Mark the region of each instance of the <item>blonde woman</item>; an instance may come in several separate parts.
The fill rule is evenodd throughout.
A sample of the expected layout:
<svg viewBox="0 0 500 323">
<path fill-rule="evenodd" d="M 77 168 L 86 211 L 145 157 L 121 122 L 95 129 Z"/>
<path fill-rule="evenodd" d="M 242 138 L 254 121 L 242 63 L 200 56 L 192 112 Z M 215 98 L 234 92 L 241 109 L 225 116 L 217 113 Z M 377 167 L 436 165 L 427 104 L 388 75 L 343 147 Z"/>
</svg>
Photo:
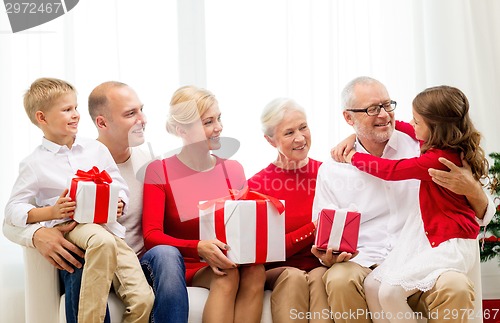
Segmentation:
<svg viewBox="0 0 500 323">
<path fill-rule="evenodd" d="M 254 265 L 238 266 L 227 258 L 223 252 L 229 247 L 218 240 L 199 240 L 198 202 L 223 197 L 229 194 L 228 188 L 241 189 L 247 185 L 242 165 L 235 161 L 222 159 L 211 153 L 221 147 L 220 136 L 223 129 L 218 102 L 212 93 L 204 89 L 193 86 L 186 86 L 178 89 L 173 95 L 170 106 L 170 113 L 167 123 L 167 132 L 182 138 L 183 146 L 178 154 L 165 159 L 152 162 L 146 170 L 144 192 L 143 228 L 146 249 L 163 244 L 176 246 L 183 255 L 186 267 L 186 281 L 188 286 L 206 287 L 210 290 L 203 314 L 203 322 L 260 322 L 264 291 L 265 274 L 263 265 Z"/>
</svg>

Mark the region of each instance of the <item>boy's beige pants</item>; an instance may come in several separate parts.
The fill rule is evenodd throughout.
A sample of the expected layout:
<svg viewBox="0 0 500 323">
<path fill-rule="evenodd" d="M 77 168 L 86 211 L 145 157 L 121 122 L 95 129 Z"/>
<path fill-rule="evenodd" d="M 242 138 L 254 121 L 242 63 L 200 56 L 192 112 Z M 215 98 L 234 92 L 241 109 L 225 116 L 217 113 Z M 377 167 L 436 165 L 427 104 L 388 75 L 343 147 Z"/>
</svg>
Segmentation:
<svg viewBox="0 0 500 323">
<path fill-rule="evenodd" d="M 133 250 L 126 244 L 124 240 L 115 236 L 99 224 L 79 224 L 71 231 L 66 234 L 67 239 L 85 251 L 85 262 L 83 270 L 78 313 L 78 321 L 87 323 L 104 322 L 108 297 L 112 283 L 117 296 L 123 301 L 125 307 L 123 322 L 148 322 L 154 301 L 154 295 L 144 275 L 137 257 Z"/>
</svg>

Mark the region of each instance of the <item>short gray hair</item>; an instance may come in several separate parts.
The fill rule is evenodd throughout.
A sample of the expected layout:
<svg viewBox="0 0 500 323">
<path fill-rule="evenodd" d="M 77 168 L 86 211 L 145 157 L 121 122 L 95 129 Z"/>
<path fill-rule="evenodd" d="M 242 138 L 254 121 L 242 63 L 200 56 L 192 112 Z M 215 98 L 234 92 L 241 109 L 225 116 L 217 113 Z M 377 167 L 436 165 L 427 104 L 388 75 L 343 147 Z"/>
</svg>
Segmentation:
<svg viewBox="0 0 500 323">
<path fill-rule="evenodd" d="M 261 115 L 261 121 L 262 129 L 265 135 L 272 137 L 274 134 L 277 125 L 283 120 L 285 112 L 290 111 L 298 111 L 305 115 L 305 111 L 300 105 L 290 98 L 285 98 L 281 97 L 273 100 L 266 105 Z"/>
<path fill-rule="evenodd" d="M 370 84 L 377 83 L 383 86 L 381 82 L 373 78 L 366 76 L 360 76 L 350 81 L 344 88 L 341 93 L 341 104 L 343 110 L 351 108 L 353 103 L 356 99 L 354 92 L 355 86 L 359 84 L 369 85 Z"/>
</svg>

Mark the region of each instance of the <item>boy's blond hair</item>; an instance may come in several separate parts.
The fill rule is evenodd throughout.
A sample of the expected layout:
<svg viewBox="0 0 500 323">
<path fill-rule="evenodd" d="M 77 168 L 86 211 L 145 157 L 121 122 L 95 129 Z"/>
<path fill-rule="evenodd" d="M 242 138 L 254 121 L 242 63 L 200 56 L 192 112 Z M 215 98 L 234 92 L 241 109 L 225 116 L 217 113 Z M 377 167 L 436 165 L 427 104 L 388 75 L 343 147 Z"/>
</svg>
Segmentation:
<svg viewBox="0 0 500 323">
<path fill-rule="evenodd" d="M 64 94 L 72 93 L 76 94 L 76 90 L 72 85 L 65 81 L 54 78 L 39 78 L 32 83 L 30 87 L 26 92 L 24 96 L 24 107 L 26 112 L 32 123 L 38 126 L 38 123 L 36 119 L 36 112 L 39 111 L 46 112 L 50 109 L 53 102 Z"/>
</svg>

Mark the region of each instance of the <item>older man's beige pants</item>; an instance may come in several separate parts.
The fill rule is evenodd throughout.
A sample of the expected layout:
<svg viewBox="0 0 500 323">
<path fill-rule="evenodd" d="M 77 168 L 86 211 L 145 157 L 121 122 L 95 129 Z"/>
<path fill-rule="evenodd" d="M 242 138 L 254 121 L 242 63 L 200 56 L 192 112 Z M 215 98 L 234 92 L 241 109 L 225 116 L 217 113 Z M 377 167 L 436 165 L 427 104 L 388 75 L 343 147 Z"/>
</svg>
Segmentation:
<svg viewBox="0 0 500 323">
<path fill-rule="evenodd" d="M 292 323 L 334 323 L 330 318 L 330 312 L 327 301 L 327 297 L 324 284 L 322 278 L 327 268 L 322 266 L 313 269 L 308 272 L 292 267 L 282 267 L 269 270 L 282 271 L 274 282 L 270 287 L 273 290 L 271 296 L 271 310 L 274 323 L 294 322 Z"/>
<path fill-rule="evenodd" d="M 434 287 L 430 291 L 416 293 L 407 300 L 414 311 L 420 312 L 427 318 L 429 323 L 467 322 L 467 314 L 454 317 L 452 313 L 473 313 L 474 291 L 472 283 L 465 274 L 450 271 L 442 274 L 438 279 Z M 365 278 L 372 270 L 353 262 L 336 263 L 324 273 L 323 279 L 328 297 L 328 303 L 332 311 L 333 316 L 336 323 L 355 323 L 371 322 L 370 314 L 367 307 L 363 285 Z"/>
</svg>

